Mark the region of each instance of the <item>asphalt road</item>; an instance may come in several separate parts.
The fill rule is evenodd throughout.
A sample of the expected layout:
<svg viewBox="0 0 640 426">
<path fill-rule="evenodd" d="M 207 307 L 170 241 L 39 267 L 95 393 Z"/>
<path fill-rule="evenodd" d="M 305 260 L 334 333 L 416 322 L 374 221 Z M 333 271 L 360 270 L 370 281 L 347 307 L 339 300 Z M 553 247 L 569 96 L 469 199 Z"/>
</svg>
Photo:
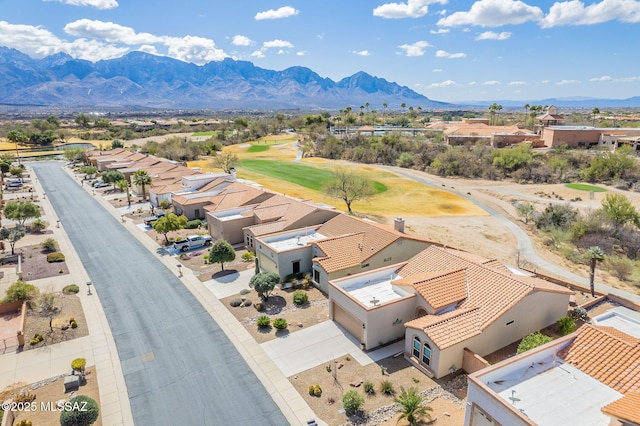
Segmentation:
<svg viewBox="0 0 640 426">
<path fill-rule="evenodd" d="M 100 298 L 116 343 L 130 399 L 134 420 L 137 425 L 284 425 L 288 423 L 265 389 L 221 329 L 177 277 L 162 264 L 122 227 L 120 223 L 63 171 L 61 162 L 33 162 L 31 164 L 73 244 Z"/>
</svg>

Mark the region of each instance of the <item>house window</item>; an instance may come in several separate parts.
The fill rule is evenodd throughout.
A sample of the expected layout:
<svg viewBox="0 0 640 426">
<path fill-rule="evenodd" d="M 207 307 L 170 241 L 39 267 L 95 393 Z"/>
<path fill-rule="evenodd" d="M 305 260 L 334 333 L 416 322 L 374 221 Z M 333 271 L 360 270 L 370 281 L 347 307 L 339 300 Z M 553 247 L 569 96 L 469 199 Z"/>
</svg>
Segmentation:
<svg viewBox="0 0 640 426">
<path fill-rule="evenodd" d="M 431 350 L 429 345 L 426 342 L 423 346 L 422 355 L 422 363 L 423 363 L 428 366 L 430 365 L 431 354 Z"/>
<path fill-rule="evenodd" d="M 194 214 L 196 218 L 200 218 L 200 209 L 195 209 L 195 210 Z"/>
<path fill-rule="evenodd" d="M 295 275 L 296 274 L 300 273 L 300 260 L 297 260 L 292 262 L 292 271 Z"/>
<path fill-rule="evenodd" d="M 320 279 L 320 272 L 318 270 L 314 269 L 313 272 L 313 278 L 314 282 L 319 283 Z"/>
<path fill-rule="evenodd" d="M 421 357 L 420 356 L 420 353 L 421 343 L 420 339 L 416 336 L 413 340 L 413 356 L 417 358 Z"/>
</svg>

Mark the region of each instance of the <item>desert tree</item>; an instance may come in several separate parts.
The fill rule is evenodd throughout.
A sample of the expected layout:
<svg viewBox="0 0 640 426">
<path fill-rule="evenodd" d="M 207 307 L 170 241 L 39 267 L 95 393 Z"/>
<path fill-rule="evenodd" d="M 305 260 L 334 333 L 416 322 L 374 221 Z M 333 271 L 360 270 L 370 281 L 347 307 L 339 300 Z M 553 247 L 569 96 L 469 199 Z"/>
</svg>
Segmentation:
<svg viewBox="0 0 640 426">
<path fill-rule="evenodd" d="M 41 214 L 39 206 L 30 201 L 8 201 L 4 207 L 4 214 L 7 219 L 14 220 L 23 227 L 27 219 L 34 218 L 39 218 Z"/>
<path fill-rule="evenodd" d="M 211 263 L 220 263 L 222 271 L 224 271 L 224 263 L 232 261 L 236 259 L 236 253 L 231 244 L 224 240 L 216 240 L 212 245 L 208 254 L 208 261 Z"/>
<path fill-rule="evenodd" d="M 222 169 L 226 173 L 231 173 L 231 170 L 234 169 L 239 162 L 238 158 L 235 154 L 220 152 L 210 161 L 209 166 L 213 168 Z"/>
<path fill-rule="evenodd" d="M 116 183 L 120 181 L 125 179 L 125 177 L 123 173 L 119 171 L 115 170 L 111 170 L 106 172 L 101 175 L 103 182 L 112 184 L 115 191 L 116 187 Z"/>
<path fill-rule="evenodd" d="M 40 315 L 49 319 L 50 334 L 53 332 L 53 319 L 58 315 L 61 310 L 60 303 L 59 299 L 56 293 L 54 293 L 50 287 L 44 291 L 38 294 L 34 300 L 34 304 L 36 312 Z"/>
<path fill-rule="evenodd" d="M 346 168 L 337 168 L 332 174 L 331 178 L 324 188 L 330 197 L 343 200 L 347 207 L 349 213 L 353 213 L 351 206 L 353 202 L 367 199 L 375 194 L 375 189 L 372 182 L 365 177 L 357 174 Z"/>
<path fill-rule="evenodd" d="M 187 223 L 187 218 L 183 215 L 178 216 L 177 214 L 169 213 L 164 216 L 159 218 L 153 223 L 153 227 L 155 231 L 163 235 L 167 244 L 169 243 L 167 235 L 170 232 L 179 230 L 184 228 Z"/>
<path fill-rule="evenodd" d="M 11 228 L 0 228 L 0 239 L 8 241 L 11 248 L 11 255 L 15 254 L 15 243 L 25 236 L 25 230 L 24 226 L 17 225 Z"/>
<path fill-rule="evenodd" d="M 251 278 L 249 284 L 250 287 L 255 289 L 258 294 L 265 300 L 267 300 L 271 292 L 280 281 L 280 277 L 277 273 L 270 271 L 266 272 L 258 273 Z"/>
</svg>

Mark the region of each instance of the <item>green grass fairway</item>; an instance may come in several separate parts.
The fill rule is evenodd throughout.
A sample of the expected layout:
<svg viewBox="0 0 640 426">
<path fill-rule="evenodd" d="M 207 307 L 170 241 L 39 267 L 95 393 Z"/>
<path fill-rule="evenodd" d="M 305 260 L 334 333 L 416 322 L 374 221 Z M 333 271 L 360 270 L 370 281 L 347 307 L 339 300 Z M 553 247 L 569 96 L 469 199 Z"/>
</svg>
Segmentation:
<svg viewBox="0 0 640 426">
<path fill-rule="evenodd" d="M 270 146 L 268 145 L 251 145 L 247 150 L 248 153 L 255 153 L 262 152 L 266 151 L 270 149 Z"/>
<path fill-rule="evenodd" d="M 607 189 L 600 187 L 586 184 L 574 183 L 569 183 L 565 185 L 566 187 L 572 189 L 586 191 L 601 192 L 605 192 L 608 190 Z"/>
<path fill-rule="evenodd" d="M 204 132 L 197 132 L 192 134 L 192 136 L 213 136 L 217 133 L 214 131 L 206 131 Z"/>
<path fill-rule="evenodd" d="M 258 173 L 278 179 L 295 184 L 317 191 L 322 191 L 324 184 L 332 178 L 332 172 L 329 170 L 298 164 L 288 162 L 265 160 L 243 159 L 240 164 L 242 168 Z M 388 188 L 380 182 L 374 181 L 373 183 L 376 193 L 380 193 L 385 192 Z"/>
</svg>

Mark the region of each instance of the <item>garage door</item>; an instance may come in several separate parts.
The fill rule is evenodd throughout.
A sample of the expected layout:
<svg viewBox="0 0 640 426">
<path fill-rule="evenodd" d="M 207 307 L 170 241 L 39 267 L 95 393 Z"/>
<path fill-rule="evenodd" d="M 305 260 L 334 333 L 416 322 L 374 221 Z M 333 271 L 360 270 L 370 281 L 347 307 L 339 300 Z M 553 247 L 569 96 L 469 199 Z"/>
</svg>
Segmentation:
<svg viewBox="0 0 640 426">
<path fill-rule="evenodd" d="M 333 312 L 334 320 L 347 330 L 351 334 L 360 342 L 364 342 L 363 337 L 363 333 L 364 331 L 362 322 L 352 315 L 339 305 L 332 301 L 333 305 Z"/>
</svg>

